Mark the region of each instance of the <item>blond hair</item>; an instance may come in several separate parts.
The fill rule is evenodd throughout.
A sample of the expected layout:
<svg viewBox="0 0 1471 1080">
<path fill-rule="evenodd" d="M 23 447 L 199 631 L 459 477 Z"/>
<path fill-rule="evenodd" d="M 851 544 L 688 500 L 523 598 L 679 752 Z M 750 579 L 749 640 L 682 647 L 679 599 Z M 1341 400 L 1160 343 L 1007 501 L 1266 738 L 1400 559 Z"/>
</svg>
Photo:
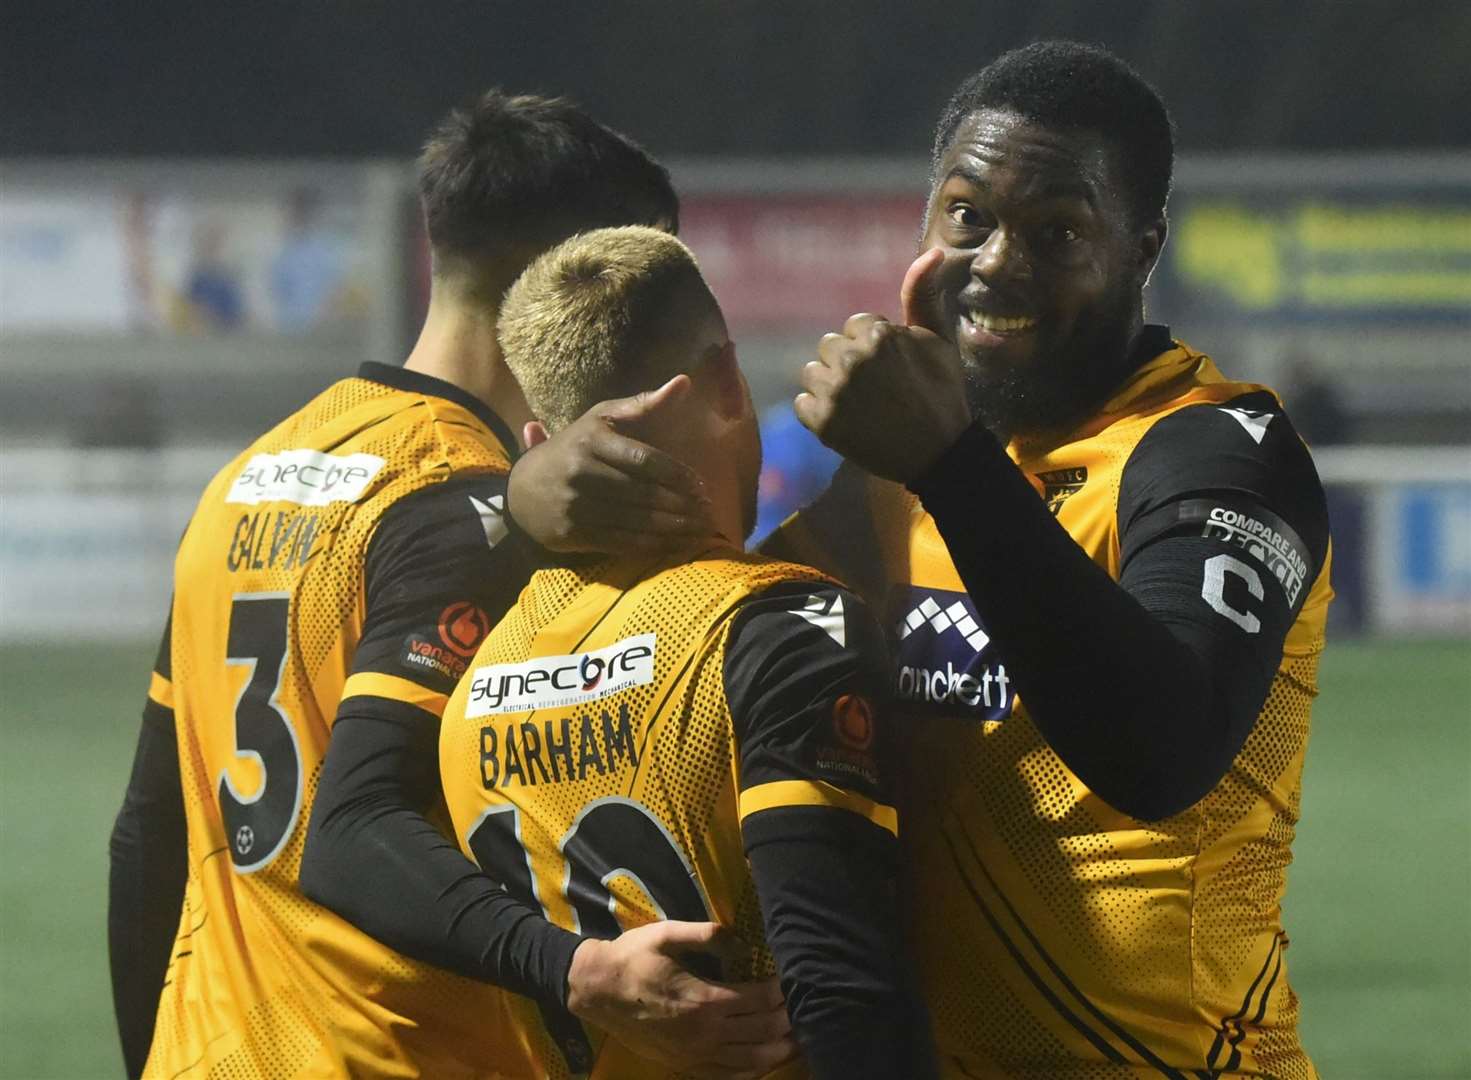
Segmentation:
<svg viewBox="0 0 1471 1080">
<path fill-rule="evenodd" d="M 696 285 L 707 291 L 692 252 L 674 236 L 650 227 L 630 226 L 600 229 L 574 236 L 535 259 L 508 292 L 499 315 L 498 336 L 506 363 L 518 381 L 533 412 L 551 432 L 561 429 L 600 400 L 654 387 L 678 372 L 653 346 L 668 342 L 679 329 L 688 326 L 692 313 L 680 288 Z"/>
</svg>

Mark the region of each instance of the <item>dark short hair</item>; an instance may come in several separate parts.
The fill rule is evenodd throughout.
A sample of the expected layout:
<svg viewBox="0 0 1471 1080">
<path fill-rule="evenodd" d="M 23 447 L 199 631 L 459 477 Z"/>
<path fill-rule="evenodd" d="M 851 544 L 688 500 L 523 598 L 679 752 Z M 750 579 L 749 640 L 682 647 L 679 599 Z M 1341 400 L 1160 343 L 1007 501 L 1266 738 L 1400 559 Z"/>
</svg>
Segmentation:
<svg viewBox="0 0 1471 1080">
<path fill-rule="evenodd" d="M 1131 188 L 1131 204 L 1137 223 L 1149 222 L 1162 215 L 1171 186 L 1173 166 L 1173 124 L 1161 97 L 1138 72 L 1114 55 L 1098 47 L 1071 41 L 1041 41 L 1006 53 L 964 81 L 945 106 L 937 126 L 931 163 L 936 181 L 940 164 L 962 122 L 979 109 L 1009 109 L 1046 128 L 1096 131 L 1113 146 L 1117 172 Z"/>
<path fill-rule="evenodd" d="M 431 247 L 436 254 L 468 258 L 493 256 L 506 247 L 550 243 L 571 231 L 626 224 L 658 225 L 677 231 L 679 204 L 667 171 L 633 140 L 599 123 L 567 99 L 508 94 L 493 88 L 465 107 L 453 110 L 432 132 L 418 160 L 418 188 Z"/>
</svg>

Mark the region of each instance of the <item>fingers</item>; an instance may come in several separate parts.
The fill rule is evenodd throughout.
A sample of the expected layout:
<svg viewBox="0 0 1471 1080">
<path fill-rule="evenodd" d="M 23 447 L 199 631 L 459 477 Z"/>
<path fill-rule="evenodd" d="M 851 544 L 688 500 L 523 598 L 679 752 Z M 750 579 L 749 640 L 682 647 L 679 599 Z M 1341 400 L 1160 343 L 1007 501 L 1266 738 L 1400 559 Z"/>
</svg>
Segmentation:
<svg viewBox="0 0 1471 1080">
<path fill-rule="evenodd" d="M 859 313 L 852 316 L 845 322 L 842 332 L 844 336 L 853 339 L 859 339 L 877 324 L 887 322 L 882 316 L 869 313 Z"/>
<path fill-rule="evenodd" d="M 704 951 L 728 935 L 725 928 L 718 923 L 671 920 L 665 920 L 656 924 L 660 931 L 659 937 L 663 948 L 670 952 L 691 951 Z"/>
<path fill-rule="evenodd" d="M 605 402 L 593 407 L 591 411 L 605 420 L 617 423 L 633 423 L 648 419 L 669 408 L 676 408 L 693 386 L 692 381 L 687 374 L 682 373 L 673 377 L 660 387 L 651 391 L 644 391 L 630 397 Z"/>
<path fill-rule="evenodd" d="M 906 326 L 922 327 L 933 332 L 940 332 L 937 272 L 944 261 L 944 251 L 937 247 L 928 250 L 919 256 L 907 270 L 901 286 L 900 297 L 902 320 Z"/>
<path fill-rule="evenodd" d="M 791 1023 L 784 1004 L 756 1013 L 731 1014 L 722 1020 L 720 1026 L 721 1037 L 726 1043 L 741 1044 L 752 1044 L 776 1041 L 784 1038 L 791 1033 Z"/>
<path fill-rule="evenodd" d="M 665 550 L 712 534 L 713 526 L 701 517 L 668 514 L 658 511 L 599 500 L 579 503 L 575 520 L 570 523 L 570 532 L 567 539 L 581 544 L 578 550 L 601 551 L 650 551 Z"/>
<path fill-rule="evenodd" d="M 809 392 L 803 392 L 794 397 L 793 410 L 798 419 L 808 430 L 821 439 L 831 414 L 832 408 L 830 399 L 820 398 Z"/>
<path fill-rule="evenodd" d="M 672 491 L 703 498 L 703 483 L 695 471 L 668 453 L 613 430 L 604 429 L 589 435 L 586 446 L 591 456 L 611 466 L 620 472 L 666 488 Z"/>
<path fill-rule="evenodd" d="M 663 949 L 672 954 L 691 952 L 698 952 L 710 954 L 729 960 L 736 960 L 746 952 L 747 946 L 735 933 L 720 924 L 711 922 L 695 922 L 665 921 L 658 925 L 664 928 Z M 763 1007 L 757 1003 L 753 1008 Z"/>
</svg>

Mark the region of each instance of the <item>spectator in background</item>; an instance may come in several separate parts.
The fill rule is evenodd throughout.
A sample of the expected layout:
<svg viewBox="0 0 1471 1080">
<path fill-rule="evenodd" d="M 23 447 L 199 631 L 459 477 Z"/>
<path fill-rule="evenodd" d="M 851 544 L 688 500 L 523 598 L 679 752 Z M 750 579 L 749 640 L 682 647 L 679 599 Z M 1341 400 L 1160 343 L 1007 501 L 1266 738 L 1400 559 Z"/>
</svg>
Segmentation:
<svg viewBox="0 0 1471 1080">
<path fill-rule="evenodd" d="M 292 194 L 287 211 L 286 234 L 283 246 L 272 262 L 270 270 L 270 286 L 276 325 L 281 331 L 293 332 L 311 329 L 340 311 L 347 261 L 341 237 L 323 224 L 321 194 L 316 188 L 301 188 Z"/>
<path fill-rule="evenodd" d="M 237 329 L 244 323 L 245 309 L 243 289 L 238 273 L 225 259 L 227 233 L 224 224 L 216 220 L 205 220 L 194 229 L 191 259 L 186 275 L 179 321 L 185 329 L 204 331 L 227 331 Z"/>
</svg>

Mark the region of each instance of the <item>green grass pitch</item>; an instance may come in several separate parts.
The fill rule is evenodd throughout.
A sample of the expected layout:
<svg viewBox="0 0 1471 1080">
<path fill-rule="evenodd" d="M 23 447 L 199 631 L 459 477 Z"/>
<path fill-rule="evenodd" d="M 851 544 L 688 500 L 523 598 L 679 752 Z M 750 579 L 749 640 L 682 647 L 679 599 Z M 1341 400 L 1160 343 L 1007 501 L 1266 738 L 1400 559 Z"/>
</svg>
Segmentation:
<svg viewBox="0 0 1471 1080">
<path fill-rule="evenodd" d="M 1471 717 L 1471 646 L 1464 642 L 1333 644 L 1325 658 L 1307 765 L 1304 807 L 1286 909 L 1292 979 L 1303 1001 L 1303 1038 L 1325 1078 L 1471 1077 Z M 85 1080 L 122 1075 L 110 1007 L 105 940 L 107 838 L 128 771 L 152 647 L 4 647 L 0 652 L 0 1017 L 0 1078 Z"/>
</svg>

